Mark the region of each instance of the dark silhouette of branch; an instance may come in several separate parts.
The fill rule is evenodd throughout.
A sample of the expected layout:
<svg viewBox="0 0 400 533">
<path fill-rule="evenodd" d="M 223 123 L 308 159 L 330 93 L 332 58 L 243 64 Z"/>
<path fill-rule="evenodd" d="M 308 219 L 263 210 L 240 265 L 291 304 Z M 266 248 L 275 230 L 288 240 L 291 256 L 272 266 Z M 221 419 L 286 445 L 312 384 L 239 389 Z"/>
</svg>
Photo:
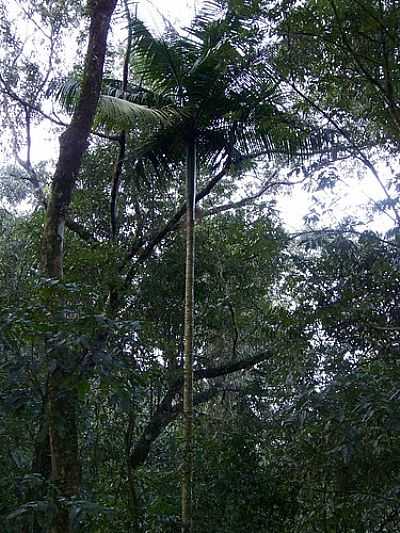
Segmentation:
<svg viewBox="0 0 400 533">
<path fill-rule="evenodd" d="M 181 393 L 183 382 L 183 376 L 181 376 L 171 383 L 166 393 L 159 406 L 144 429 L 142 433 L 132 450 L 129 457 L 130 468 L 135 469 L 144 464 L 150 452 L 152 445 L 165 429 L 172 422 L 182 413 L 183 405 L 181 401 L 175 403 L 176 396 Z M 253 357 L 225 364 L 221 366 L 195 370 L 193 376 L 196 381 L 226 376 L 241 370 L 247 370 L 261 362 L 271 358 L 273 355 L 270 349 L 257 354 Z M 207 401 L 225 389 L 219 388 L 210 388 L 195 394 L 193 400 L 194 405 L 198 405 Z"/>
<path fill-rule="evenodd" d="M 181 219 L 184 215 L 186 210 L 186 203 L 183 203 L 181 206 L 165 225 L 160 229 L 158 229 L 151 234 L 138 240 L 133 244 L 129 253 L 120 267 L 120 271 L 135 255 L 139 255 L 135 264 L 129 269 L 125 279 L 125 287 L 131 283 L 135 272 L 135 268 L 137 263 L 142 263 L 149 258 L 158 244 L 170 233 L 178 227 Z M 231 159 L 227 158 L 223 167 L 207 184 L 196 196 L 196 203 L 208 195 L 211 191 L 221 180 L 226 174 L 231 163 Z"/>
<path fill-rule="evenodd" d="M 400 129 L 400 125 L 399 110 L 394 96 L 391 77 L 388 66 L 388 59 L 387 55 L 386 44 L 384 44 L 382 52 L 384 80 L 385 84 L 381 84 L 368 70 L 352 46 L 343 27 L 342 21 L 340 17 L 334 0 L 329 0 L 332 9 L 341 34 L 342 40 L 345 45 L 347 50 L 355 62 L 356 66 L 360 72 L 370 84 L 376 87 L 381 94 L 388 107 L 388 110 L 398 130 Z M 381 29 L 381 34 L 384 38 L 382 31 L 382 26 L 380 23 Z"/>
<path fill-rule="evenodd" d="M 118 237 L 118 221 L 117 202 L 122 171 L 125 159 L 127 139 L 127 134 L 125 130 L 122 130 L 118 138 L 119 150 L 117 160 L 115 164 L 112 180 L 111 196 L 110 201 L 110 214 L 111 236 L 113 241 Z M 123 69 L 122 92 L 126 93 L 128 86 L 129 65 L 132 45 L 132 25 L 131 16 L 127 2 L 125 0 L 124 4 L 128 25 L 128 35 L 124 60 Z"/>
<path fill-rule="evenodd" d="M 228 210 L 238 209 L 252 204 L 256 200 L 258 199 L 275 186 L 283 183 L 281 182 L 277 182 L 269 181 L 265 184 L 254 194 L 236 202 L 233 202 L 205 210 L 200 211 L 199 219 L 210 216 L 224 212 Z M 275 172 L 271 178 L 271 180 L 277 176 L 278 172 Z M 285 182 L 285 184 L 290 184 L 289 182 Z"/>
<path fill-rule="evenodd" d="M 334 236 L 342 236 L 347 234 L 350 235 L 362 236 L 363 232 L 355 230 L 354 228 L 341 229 L 323 228 L 322 229 L 308 230 L 303 231 L 295 233 L 289 236 L 288 240 L 292 241 L 296 239 L 301 239 L 302 237 L 315 236 L 325 236 L 329 235 Z M 375 233 L 371 233 L 375 240 L 398 250 L 400 247 L 399 245 L 392 241 L 378 237 Z"/>
<path fill-rule="evenodd" d="M 144 464 L 150 452 L 153 442 L 157 439 L 170 423 L 172 423 L 183 411 L 183 401 L 172 406 L 172 401 L 175 395 L 169 395 L 165 397 L 147 425 L 132 450 L 129 457 L 129 464 L 131 469 L 136 469 Z M 213 397 L 222 392 L 221 389 L 209 389 L 193 396 L 193 405 L 198 405 L 206 402 Z"/>
<path fill-rule="evenodd" d="M 286 83 L 303 99 L 333 126 L 337 132 L 345 138 L 349 145 L 348 149 L 352 150 L 354 157 L 363 163 L 370 171 L 379 184 L 388 200 L 391 201 L 391 206 L 398 226 L 400 226 L 400 213 L 393 204 L 393 200 L 373 164 L 366 155 L 361 147 L 356 145 L 351 137 L 351 134 L 342 127 L 339 124 L 332 116 L 321 108 L 313 99 L 308 96 L 295 84 L 281 74 L 280 75 L 282 81 Z"/>
<path fill-rule="evenodd" d="M 273 354 L 271 350 L 265 350 L 250 358 L 237 360 L 237 361 L 227 363 L 224 365 L 202 369 L 198 369 L 194 371 L 194 380 L 207 379 L 211 379 L 228 375 L 241 370 L 247 370 L 259 363 L 272 358 Z"/>
</svg>

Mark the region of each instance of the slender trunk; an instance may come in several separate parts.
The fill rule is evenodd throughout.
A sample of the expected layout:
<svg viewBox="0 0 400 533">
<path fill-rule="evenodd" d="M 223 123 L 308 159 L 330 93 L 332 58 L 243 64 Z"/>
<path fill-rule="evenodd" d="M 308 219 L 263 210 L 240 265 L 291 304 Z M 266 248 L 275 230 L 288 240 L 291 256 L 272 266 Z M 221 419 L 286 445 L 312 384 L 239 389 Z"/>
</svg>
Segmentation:
<svg viewBox="0 0 400 533">
<path fill-rule="evenodd" d="M 129 418 L 125 441 L 126 445 L 127 470 L 128 490 L 127 498 L 128 510 L 128 521 L 126 529 L 127 533 L 137 533 L 141 531 L 140 520 L 140 513 L 139 500 L 136 488 L 136 469 L 132 466 L 130 458 L 136 423 L 136 416 L 131 411 Z M 132 406 L 132 411 L 136 407 Z"/>
<path fill-rule="evenodd" d="M 107 38 L 112 14 L 117 0 L 88 0 L 88 10 L 91 18 L 88 44 L 79 100 L 70 124 L 60 138 L 60 153 L 52 183 L 42 244 L 42 266 L 44 275 L 48 278 L 61 280 L 63 276 L 63 253 L 65 218 L 71 199 L 76 177 L 79 171 L 83 154 L 87 147 L 89 134 L 95 114 L 100 93 Z M 51 463 L 51 478 L 57 489 L 59 503 L 62 499 L 80 495 L 80 469 L 77 420 L 78 396 L 75 384 L 76 361 L 73 360 L 73 355 L 59 343 L 52 346 L 49 368 L 48 385 L 48 416 Z M 68 509 L 60 504 L 51 533 L 69 533 L 71 530 Z M 65 319 L 63 313 L 63 303 L 59 297 L 58 302 L 48 302 L 55 305 L 54 320 L 60 324 L 60 334 Z"/>
<path fill-rule="evenodd" d="M 183 396 L 184 450 L 183 465 L 182 494 L 182 533 L 192 533 L 192 489 L 193 467 L 193 360 L 194 284 L 194 228 L 196 185 L 196 150 L 195 141 L 190 141 L 187 146 L 186 163 L 186 194 L 187 198 L 186 215 L 186 249 L 185 282 L 184 333 L 184 373 Z"/>
<path fill-rule="evenodd" d="M 112 183 L 110 209 L 111 235 L 112 240 L 115 241 L 118 236 L 119 227 L 118 222 L 118 210 L 117 206 L 120 183 L 125 157 L 127 138 L 126 130 L 122 130 L 118 141 L 119 143 L 119 151 L 113 174 Z M 122 93 L 125 94 L 128 88 L 129 67 L 133 37 L 132 34 L 132 20 L 127 0 L 124 3 L 128 26 L 128 35 L 123 67 Z"/>
<path fill-rule="evenodd" d="M 120 133 L 118 141 L 119 147 L 117 159 L 114 168 L 112 179 L 110 206 L 110 217 L 111 239 L 113 242 L 117 241 L 119 232 L 118 200 L 123 167 L 125 162 L 125 158 L 127 143 L 127 132 L 123 129 Z M 128 35 L 123 67 L 122 91 L 124 96 L 128 88 L 129 67 L 132 48 L 132 42 L 133 38 L 132 29 L 132 19 L 129 8 L 128 0 L 124 0 L 124 4 L 128 27 Z M 120 292 L 118 287 L 113 282 L 109 292 L 109 300 L 111 313 L 115 315 L 120 304 Z M 116 270 L 114 275 L 118 279 L 118 267 L 115 265 Z"/>
</svg>

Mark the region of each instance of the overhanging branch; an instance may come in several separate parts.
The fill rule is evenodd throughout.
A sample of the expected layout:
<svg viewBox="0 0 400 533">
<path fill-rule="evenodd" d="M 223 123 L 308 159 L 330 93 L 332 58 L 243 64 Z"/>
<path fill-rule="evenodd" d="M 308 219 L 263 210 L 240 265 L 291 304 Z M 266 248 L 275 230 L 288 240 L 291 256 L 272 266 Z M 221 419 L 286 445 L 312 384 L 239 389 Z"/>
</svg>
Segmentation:
<svg viewBox="0 0 400 533">
<path fill-rule="evenodd" d="M 176 419 L 181 413 L 183 408 L 183 402 L 174 403 L 177 395 L 181 393 L 183 382 L 183 376 L 180 376 L 171 384 L 158 408 L 146 426 L 129 456 L 130 468 L 135 469 L 144 464 L 150 452 L 153 442 L 157 439 L 170 423 Z M 194 371 L 194 380 L 198 381 L 202 379 L 211 379 L 228 375 L 243 370 L 247 370 L 259 363 L 271 358 L 274 354 L 269 350 L 265 350 L 250 358 L 237 361 L 216 367 L 211 367 Z M 194 396 L 193 402 L 195 406 L 207 401 L 214 396 L 224 391 L 218 388 L 209 388 L 198 393 Z"/>
</svg>

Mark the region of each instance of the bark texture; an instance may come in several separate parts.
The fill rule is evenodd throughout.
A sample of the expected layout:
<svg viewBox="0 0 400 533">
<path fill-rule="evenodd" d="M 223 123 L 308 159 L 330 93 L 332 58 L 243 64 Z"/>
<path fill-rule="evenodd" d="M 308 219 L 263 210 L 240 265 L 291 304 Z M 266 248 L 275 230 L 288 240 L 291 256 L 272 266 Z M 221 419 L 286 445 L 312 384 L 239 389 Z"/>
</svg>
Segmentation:
<svg viewBox="0 0 400 533">
<path fill-rule="evenodd" d="M 60 138 L 60 153 L 52 183 L 42 244 L 42 266 L 44 275 L 48 278 L 63 279 L 63 253 L 65 220 L 84 152 L 88 145 L 88 140 L 100 94 L 107 40 L 111 17 L 116 5 L 116 0 L 89 0 L 88 11 L 90 18 L 89 36 L 79 100 L 70 124 Z M 80 491 L 80 470 L 77 419 L 78 397 L 74 381 L 74 373 L 76 369 L 72 354 L 55 344 L 52 348 L 49 368 L 48 385 L 48 415 L 51 462 L 51 477 L 57 488 L 59 499 L 77 496 Z M 60 505 L 51 533 L 69 533 L 71 529 L 68 514 L 68 509 Z M 62 325 L 63 319 L 62 302 L 56 302 L 54 318 Z"/>
<path fill-rule="evenodd" d="M 184 327 L 184 368 L 183 401 L 184 445 L 182 488 L 182 533 L 192 533 L 192 489 L 193 467 L 193 337 L 194 315 L 194 229 L 196 186 L 196 149 L 194 141 L 190 141 L 187 146 L 186 191 L 187 198 L 186 203 L 186 247 L 185 280 Z"/>
</svg>

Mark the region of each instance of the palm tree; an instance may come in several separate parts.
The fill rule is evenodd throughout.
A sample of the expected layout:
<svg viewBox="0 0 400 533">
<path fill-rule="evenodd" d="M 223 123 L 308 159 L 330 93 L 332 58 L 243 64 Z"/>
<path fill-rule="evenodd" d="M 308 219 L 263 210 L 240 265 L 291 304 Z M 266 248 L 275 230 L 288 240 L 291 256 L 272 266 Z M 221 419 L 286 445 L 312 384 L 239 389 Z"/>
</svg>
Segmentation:
<svg viewBox="0 0 400 533">
<path fill-rule="evenodd" d="M 299 125 L 281 106 L 283 98 L 275 81 L 271 76 L 260 50 L 261 35 L 252 26 L 251 12 L 243 16 L 228 7 L 228 1 L 207 2 L 206 8 L 195 19 L 184 36 L 170 26 L 162 37 L 156 38 L 139 19 L 133 22 L 133 68 L 142 90 L 142 103 L 169 102 L 179 115 L 179 120 L 153 134 L 136 150 L 138 157 L 167 158 L 176 157 L 181 160 L 186 159 L 186 257 L 185 280 L 183 422 L 185 446 L 183 464 L 182 499 L 182 533 L 191 533 L 192 524 L 193 388 L 193 326 L 194 304 L 193 292 L 194 272 L 194 222 L 197 170 L 200 161 L 205 166 L 224 160 L 227 168 L 235 161 L 250 160 L 265 154 L 271 157 L 276 153 L 294 154 L 303 156 L 314 148 L 315 141 L 310 131 Z"/>
</svg>

